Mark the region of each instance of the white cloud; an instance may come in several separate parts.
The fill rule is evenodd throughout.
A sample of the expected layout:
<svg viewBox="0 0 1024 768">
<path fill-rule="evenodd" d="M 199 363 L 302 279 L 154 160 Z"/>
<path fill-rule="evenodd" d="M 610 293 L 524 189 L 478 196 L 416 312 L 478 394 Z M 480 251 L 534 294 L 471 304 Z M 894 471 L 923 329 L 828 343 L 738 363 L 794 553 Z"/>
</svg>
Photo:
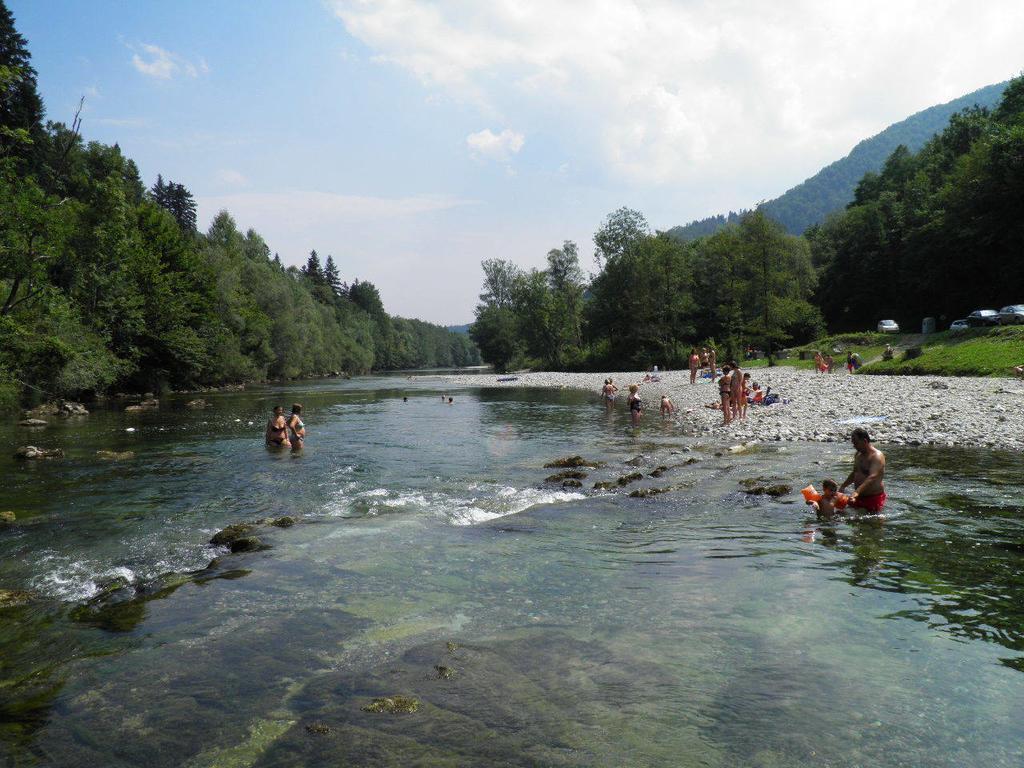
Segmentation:
<svg viewBox="0 0 1024 768">
<path fill-rule="evenodd" d="M 201 56 L 194 62 L 182 56 L 152 44 L 128 45 L 133 52 L 132 63 L 135 69 L 142 74 L 156 79 L 169 80 L 180 74 L 193 78 L 209 73 L 210 69 L 206 61 Z"/>
<path fill-rule="evenodd" d="M 847 152 L 857 141 L 916 111 L 1011 76 L 1020 70 L 1019 31 L 1024 25 L 1024 4 L 1012 0 L 971 4 L 948 0 L 868 0 L 858 3 L 816 0 L 753 4 L 739 1 L 571 0 L 556 3 L 522 0 L 492 0 L 487 3 L 444 0 L 429 5 L 413 0 L 332 0 L 331 7 L 350 33 L 374 51 L 375 59 L 405 69 L 428 87 L 476 106 L 483 115 L 533 131 L 536 125 L 598 148 L 601 163 L 616 177 L 641 184 L 736 179 L 752 174 L 797 180 Z"/>
<path fill-rule="evenodd" d="M 221 184 L 238 187 L 246 186 L 249 183 L 247 177 L 239 171 L 232 169 L 222 169 L 217 172 L 216 177 Z"/>
<path fill-rule="evenodd" d="M 494 160 L 499 162 L 506 163 L 521 150 L 525 142 L 525 136 L 507 128 L 496 134 L 489 129 L 485 129 L 478 132 L 470 134 L 465 138 L 473 158 Z"/>
</svg>

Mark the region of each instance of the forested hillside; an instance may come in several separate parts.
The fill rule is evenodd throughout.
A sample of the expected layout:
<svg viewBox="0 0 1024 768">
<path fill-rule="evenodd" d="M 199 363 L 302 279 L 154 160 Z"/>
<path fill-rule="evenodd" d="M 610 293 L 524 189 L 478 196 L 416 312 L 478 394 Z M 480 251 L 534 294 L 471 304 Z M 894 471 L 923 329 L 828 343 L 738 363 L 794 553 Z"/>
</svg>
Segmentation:
<svg viewBox="0 0 1024 768">
<path fill-rule="evenodd" d="M 945 323 L 974 310 L 1024 302 L 1024 76 L 1011 80 L 997 109 L 969 109 L 955 115 L 946 129 L 915 154 L 900 146 L 887 158 L 880 172 L 864 175 L 857 187 L 852 205 L 806 233 L 821 277 L 818 300 L 831 329 L 862 328 L 878 317 L 892 317 L 907 327 L 917 327 L 922 316 L 935 316 Z"/>
<path fill-rule="evenodd" d="M 255 231 L 240 232 L 227 211 L 219 214 L 205 234 L 196 231 L 195 202 L 186 186 L 159 177 L 148 191 L 135 164 L 115 146 L 83 141 L 80 121 L 46 123 L 29 54 L 6 6 L 0 1 L 0 399 L 10 404 L 19 399 L 85 395 L 113 390 L 153 390 L 380 369 L 478 364 L 480 355 L 468 337 L 424 322 L 387 316 L 376 288 L 368 282 L 343 282 L 330 255 L 322 267 L 315 250 L 303 269 L 286 268 Z"/>
<path fill-rule="evenodd" d="M 856 186 L 865 173 L 879 171 L 888 156 L 900 145 L 917 152 L 932 137 L 943 130 L 954 114 L 974 106 L 991 108 L 998 104 L 1007 82 L 983 88 L 945 104 L 930 107 L 888 127 L 880 133 L 857 144 L 846 157 L 827 166 L 816 174 L 777 198 L 763 203 L 758 207 L 792 234 L 801 234 L 811 225 L 821 223 L 829 213 L 842 209 L 853 200 Z M 674 237 L 686 241 L 710 234 L 736 219 L 738 214 L 730 213 L 728 217 L 719 215 L 672 228 L 667 232 Z"/>
</svg>

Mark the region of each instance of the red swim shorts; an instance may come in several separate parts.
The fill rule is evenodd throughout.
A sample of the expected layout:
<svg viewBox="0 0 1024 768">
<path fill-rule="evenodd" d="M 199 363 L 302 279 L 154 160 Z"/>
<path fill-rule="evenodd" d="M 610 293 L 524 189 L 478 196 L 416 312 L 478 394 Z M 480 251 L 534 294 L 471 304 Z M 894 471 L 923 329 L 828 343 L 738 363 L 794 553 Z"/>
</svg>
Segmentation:
<svg viewBox="0 0 1024 768">
<path fill-rule="evenodd" d="M 887 498 L 885 491 L 878 494 L 866 496 L 859 496 L 849 504 L 850 507 L 860 509 L 867 512 L 876 513 L 881 512 Z"/>
</svg>

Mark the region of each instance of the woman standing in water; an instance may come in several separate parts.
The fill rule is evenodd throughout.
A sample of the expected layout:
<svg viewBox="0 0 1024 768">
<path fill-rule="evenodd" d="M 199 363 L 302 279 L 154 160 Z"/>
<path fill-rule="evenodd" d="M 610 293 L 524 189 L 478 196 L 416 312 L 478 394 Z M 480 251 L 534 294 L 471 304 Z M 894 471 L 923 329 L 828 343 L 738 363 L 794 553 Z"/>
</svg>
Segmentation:
<svg viewBox="0 0 1024 768">
<path fill-rule="evenodd" d="M 629 385 L 629 389 L 628 404 L 630 412 L 632 424 L 638 426 L 643 412 L 642 401 L 639 394 L 639 385 L 634 383 Z"/>
<path fill-rule="evenodd" d="M 293 449 L 301 449 L 304 444 L 304 440 L 306 432 L 301 417 L 303 406 L 297 403 L 292 405 L 292 412 L 287 422 L 290 436 L 290 441 Z"/>
<path fill-rule="evenodd" d="M 266 444 L 271 447 L 290 447 L 291 444 L 288 438 L 288 425 L 283 414 L 283 406 L 275 406 L 272 418 L 268 421 L 265 434 Z"/>
<path fill-rule="evenodd" d="M 607 378 L 602 388 L 602 395 L 606 407 L 606 411 L 610 412 L 613 408 L 616 394 L 618 388 L 614 384 L 612 378 Z"/>
</svg>

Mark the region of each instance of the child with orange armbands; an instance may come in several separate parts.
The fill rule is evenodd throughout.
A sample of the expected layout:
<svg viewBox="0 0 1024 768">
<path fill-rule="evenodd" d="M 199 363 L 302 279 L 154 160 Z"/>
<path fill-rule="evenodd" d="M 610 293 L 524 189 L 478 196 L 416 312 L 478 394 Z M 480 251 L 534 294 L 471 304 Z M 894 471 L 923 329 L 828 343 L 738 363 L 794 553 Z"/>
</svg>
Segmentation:
<svg viewBox="0 0 1024 768">
<path fill-rule="evenodd" d="M 822 481 L 822 494 L 817 493 L 813 486 L 809 486 L 801 491 L 805 499 L 819 515 L 831 515 L 847 506 L 849 499 L 848 495 L 838 493 L 838 485 L 833 479 L 826 479 Z"/>
</svg>

